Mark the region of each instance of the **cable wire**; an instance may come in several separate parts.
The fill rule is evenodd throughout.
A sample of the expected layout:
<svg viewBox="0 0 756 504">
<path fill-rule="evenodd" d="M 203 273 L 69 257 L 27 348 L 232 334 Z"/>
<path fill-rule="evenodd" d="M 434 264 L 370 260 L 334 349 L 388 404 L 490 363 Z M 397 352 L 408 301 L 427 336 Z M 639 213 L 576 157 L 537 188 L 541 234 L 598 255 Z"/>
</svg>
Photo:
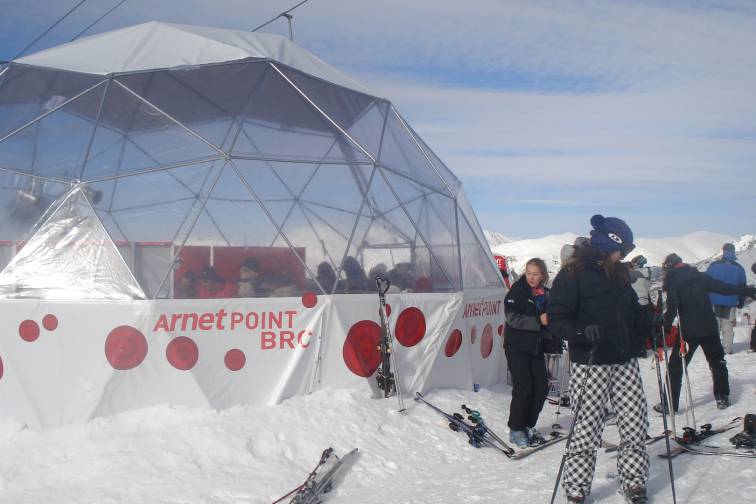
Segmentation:
<svg viewBox="0 0 756 504">
<path fill-rule="evenodd" d="M 67 17 L 88 0 L 81 0 L 73 7 L 54 23 L 38 36 L 30 43 L 10 60 L 15 60 L 25 53 L 29 49 Z"/>
<path fill-rule="evenodd" d="M 74 41 L 89 30 L 107 16 L 123 4 L 127 0 L 120 0 L 117 4 L 110 9 L 89 25 L 83 30 L 81 31 L 70 40 L 70 43 Z"/>
<path fill-rule="evenodd" d="M 303 0 L 289 9 L 276 15 L 276 16 L 266 22 L 255 28 L 249 31 L 254 32 L 266 26 L 281 17 L 284 17 L 291 12 L 302 5 L 308 2 L 310 0 Z"/>
</svg>

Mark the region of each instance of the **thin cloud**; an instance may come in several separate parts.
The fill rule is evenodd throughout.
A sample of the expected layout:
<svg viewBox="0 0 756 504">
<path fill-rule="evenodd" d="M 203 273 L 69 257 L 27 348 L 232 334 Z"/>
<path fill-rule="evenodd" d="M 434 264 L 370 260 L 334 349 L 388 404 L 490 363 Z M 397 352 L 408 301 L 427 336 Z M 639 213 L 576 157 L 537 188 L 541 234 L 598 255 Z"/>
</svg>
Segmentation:
<svg viewBox="0 0 756 504">
<path fill-rule="evenodd" d="M 524 204 L 536 205 L 559 206 L 589 206 L 591 203 L 585 201 L 571 200 L 558 200 L 536 199 L 512 199 L 511 202 L 515 204 L 521 203 Z"/>
<path fill-rule="evenodd" d="M 560 232 L 584 221 L 589 211 L 630 212 L 654 235 L 727 227 L 728 234 L 751 231 L 756 215 L 752 189 L 756 186 L 756 52 L 756 4 L 750 1 L 601 1 L 557 0 L 538 2 L 499 0 L 408 2 L 400 0 L 313 0 L 294 12 L 294 31 L 297 42 L 394 102 L 415 129 L 463 181 L 484 226 L 510 234 L 526 236 Z M 278 0 L 163 0 L 131 0 L 94 30 L 102 31 L 151 20 L 249 29 L 290 6 Z M 6 0 L 0 26 L 0 58 L 10 56 L 60 15 L 45 3 Z M 57 28 L 35 49 L 63 42 L 109 7 L 106 0 L 90 0 L 87 7 Z M 287 34 L 285 21 L 270 24 L 269 30 Z M 496 227 L 502 215 L 515 216 Z"/>
</svg>

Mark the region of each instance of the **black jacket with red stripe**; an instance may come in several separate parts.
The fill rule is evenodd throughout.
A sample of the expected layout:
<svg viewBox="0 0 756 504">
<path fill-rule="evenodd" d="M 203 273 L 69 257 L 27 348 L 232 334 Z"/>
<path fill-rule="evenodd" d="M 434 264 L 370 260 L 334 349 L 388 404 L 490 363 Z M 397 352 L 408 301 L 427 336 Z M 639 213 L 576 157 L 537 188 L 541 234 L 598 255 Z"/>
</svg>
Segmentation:
<svg viewBox="0 0 756 504">
<path fill-rule="evenodd" d="M 664 283 L 664 289 L 667 293 L 667 307 L 664 317 L 665 328 L 672 327 L 675 317 L 679 315 L 683 338 L 690 339 L 699 339 L 718 335 L 719 329 L 710 298 L 708 293 L 713 292 L 728 295 L 753 296 L 753 289 L 746 286 L 729 284 L 713 278 L 701 272 L 687 264 L 681 263 L 667 273 Z"/>
</svg>

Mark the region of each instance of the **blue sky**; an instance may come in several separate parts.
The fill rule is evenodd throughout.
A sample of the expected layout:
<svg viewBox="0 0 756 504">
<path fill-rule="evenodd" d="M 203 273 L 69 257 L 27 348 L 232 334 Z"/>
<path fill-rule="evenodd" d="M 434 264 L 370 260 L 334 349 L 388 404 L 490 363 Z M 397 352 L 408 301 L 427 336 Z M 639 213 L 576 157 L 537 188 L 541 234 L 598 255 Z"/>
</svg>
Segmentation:
<svg viewBox="0 0 756 504">
<path fill-rule="evenodd" d="M 312 0 L 294 13 L 295 41 L 392 101 L 413 126 L 462 181 L 484 227 L 510 236 L 535 237 L 567 231 L 585 232 L 591 215 L 597 212 L 624 217 L 638 235 L 660 237 L 706 229 L 736 235 L 756 232 L 756 52 L 756 3 L 749 1 L 631 1 L 381 0 Z M 297 1 L 247 0 L 129 0 L 91 32 L 95 33 L 150 20 L 246 29 L 256 26 Z M 9 59 L 78 0 L 0 0 L 0 59 Z M 90 0 L 36 45 L 31 52 L 67 41 L 118 0 Z M 286 24 L 279 20 L 265 30 L 286 34 Z"/>
</svg>

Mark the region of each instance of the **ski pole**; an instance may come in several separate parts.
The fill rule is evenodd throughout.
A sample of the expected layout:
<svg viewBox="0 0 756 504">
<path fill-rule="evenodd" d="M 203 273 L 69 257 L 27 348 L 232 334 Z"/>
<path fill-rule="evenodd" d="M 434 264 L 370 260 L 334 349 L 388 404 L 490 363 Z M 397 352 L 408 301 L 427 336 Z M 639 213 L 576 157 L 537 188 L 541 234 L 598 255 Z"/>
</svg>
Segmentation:
<svg viewBox="0 0 756 504">
<path fill-rule="evenodd" d="M 390 357 L 392 361 L 393 367 L 395 371 L 394 374 L 394 381 L 398 402 L 399 409 L 398 412 L 403 414 L 407 411 L 404 405 L 403 395 L 399 378 L 399 369 L 396 362 L 396 358 L 393 352 L 391 352 Z"/>
<path fill-rule="evenodd" d="M 697 428 L 694 410 L 693 398 L 689 380 L 689 377 L 687 367 L 687 360 L 688 351 L 687 344 L 682 331 L 681 324 L 678 324 L 678 332 L 680 340 L 680 356 L 682 360 L 684 377 L 686 385 L 686 423 L 688 420 L 688 410 L 690 411 L 690 415 L 692 419 L 692 426 L 695 432 Z"/>
<path fill-rule="evenodd" d="M 564 360 L 560 355 L 559 368 L 560 379 L 559 382 L 559 391 L 557 409 L 555 415 L 555 422 L 552 426 L 552 430 L 561 429 L 561 426 L 559 422 L 559 417 L 561 413 L 561 408 L 564 395 L 563 396 L 564 391 L 565 383 L 568 376 L 569 362 L 569 358 L 567 359 L 567 363 L 568 364 L 564 365 Z"/>
<path fill-rule="evenodd" d="M 662 413 L 668 465 L 673 498 L 673 503 L 676 504 L 676 494 L 674 482 L 674 478 L 671 453 L 670 440 L 667 418 L 664 408 L 664 396 L 662 375 L 657 343 L 658 343 L 656 331 L 653 331 L 653 344 L 655 352 L 654 353 L 656 365 L 657 378 L 660 395 L 662 402 Z M 662 338 L 665 337 L 663 325 L 660 330 Z M 659 304 L 661 308 L 661 290 L 659 293 Z"/>
<path fill-rule="evenodd" d="M 685 417 L 686 427 L 682 427 L 684 432 L 691 424 L 690 413 L 690 405 L 691 401 L 689 397 L 689 388 L 686 387 L 685 396 Z M 678 354 L 682 361 L 683 375 L 683 379 L 687 382 L 687 373 L 685 359 L 684 341 L 680 334 L 680 346 Z M 678 335 L 679 333 L 679 329 L 678 327 Z M 695 425 L 693 428 L 695 429 Z"/>
<path fill-rule="evenodd" d="M 666 335 L 662 326 L 661 330 L 662 344 L 665 366 L 666 392 L 666 400 L 662 394 L 662 413 L 664 410 L 665 402 L 670 415 L 670 420 L 673 434 L 676 439 L 677 437 L 675 414 L 675 410 L 672 396 L 671 379 L 669 369 L 669 361 L 670 355 L 668 351 L 668 347 L 666 341 Z M 658 295 L 658 299 L 657 304 L 659 313 L 664 313 L 663 292 L 660 288 Z M 661 394 L 663 387 L 659 389 Z"/>
<path fill-rule="evenodd" d="M 561 479 L 564 467 L 569 451 L 575 427 L 579 417 L 582 407 L 582 400 L 587 383 L 591 368 L 592 368 L 598 345 L 598 342 L 594 342 L 591 347 L 588 362 L 580 389 L 580 393 L 574 408 L 574 414 L 572 423 L 566 441 L 565 450 L 561 460 L 551 499 L 550 504 L 554 503 L 555 497 L 558 490 L 558 486 Z"/>
</svg>

